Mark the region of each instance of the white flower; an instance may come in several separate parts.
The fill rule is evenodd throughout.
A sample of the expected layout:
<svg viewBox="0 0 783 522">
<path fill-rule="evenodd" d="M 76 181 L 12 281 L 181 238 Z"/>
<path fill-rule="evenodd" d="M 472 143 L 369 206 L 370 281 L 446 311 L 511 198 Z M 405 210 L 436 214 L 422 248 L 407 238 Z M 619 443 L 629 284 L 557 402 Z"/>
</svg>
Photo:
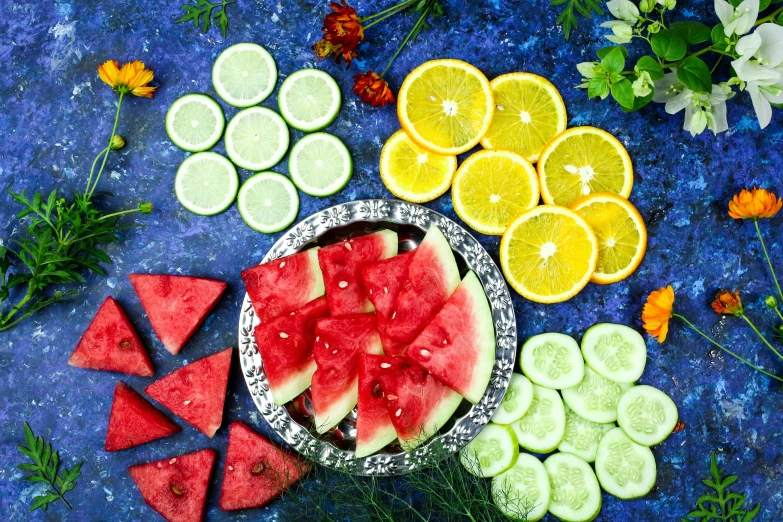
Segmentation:
<svg viewBox="0 0 783 522">
<path fill-rule="evenodd" d="M 637 6 L 629 0 L 609 0 L 607 3 L 607 7 L 612 15 L 616 18 L 632 25 L 636 24 L 640 14 Z"/>
<path fill-rule="evenodd" d="M 657 0 L 658 4 L 663 6 L 665 9 L 672 10 L 676 7 L 676 0 Z"/>
<path fill-rule="evenodd" d="M 759 0 L 744 0 L 740 5 L 735 8 L 727 0 L 714 0 L 714 4 L 717 15 L 724 27 L 724 33 L 728 38 L 734 34 L 743 35 L 749 32 L 753 27 L 758 17 L 759 11 Z"/>
<path fill-rule="evenodd" d="M 665 103 L 665 109 L 668 114 L 675 114 L 685 109 L 685 117 L 683 129 L 688 131 L 694 136 L 708 128 L 716 134 L 728 130 L 728 126 L 726 114 L 726 101 L 730 94 L 723 85 L 712 85 L 712 93 L 697 93 L 685 87 L 676 77 L 676 72 L 665 74 L 664 78 L 655 82 L 655 89 L 654 102 Z"/>
<path fill-rule="evenodd" d="M 633 27 L 624 21 L 615 20 L 613 21 L 608 21 L 601 24 L 601 27 L 610 28 L 614 34 L 604 36 L 610 41 L 617 44 L 624 44 L 631 41 L 633 34 Z"/>
<path fill-rule="evenodd" d="M 779 80 L 776 84 L 771 80 L 755 81 L 747 83 L 746 89 L 750 95 L 757 118 L 762 129 L 766 128 L 770 123 L 772 115 L 772 110 L 771 103 L 783 104 L 783 81 Z"/>
<path fill-rule="evenodd" d="M 636 97 L 640 97 L 642 98 L 649 95 L 652 91 L 653 82 L 650 75 L 648 71 L 642 71 L 632 85 L 634 94 Z"/>
<path fill-rule="evenodd" d="M 745 81 L 773 79 L 779 75 L 774 69 L 783 63 L 783 27 L 773 23 L 766 23 L 759 26 L 754 33 L 743 37 L 737 42 L 735 50 L 740 57 L 732 62 L 732 66 L 741 80 Z"/>
</svg>

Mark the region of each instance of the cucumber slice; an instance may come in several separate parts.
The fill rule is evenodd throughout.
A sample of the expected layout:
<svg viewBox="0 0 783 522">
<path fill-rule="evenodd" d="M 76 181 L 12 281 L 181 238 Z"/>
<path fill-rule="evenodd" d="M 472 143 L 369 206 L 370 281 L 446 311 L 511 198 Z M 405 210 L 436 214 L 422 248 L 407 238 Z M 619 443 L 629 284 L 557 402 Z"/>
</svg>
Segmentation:
<svg viewBox="0 0 783 522">
<path fill-rule="evenodd" d="M 656 463 L 653 453 L 648 447 L 637 444 L 630 439 L 621 428 L 614 428 L 605 434 L 599 445 L 595 465 L 596 474 L 602 488 L 610 494 L 621 499 L 631 499 L 643 497 L 652 490 L 656 481 Z"/>
<path fill-rule="evenodd" d="M 508 426 L 496 424 L 488 424 L 473 440 L 460 451 L 460 460 L 462 464 L 471 474 L 481 477 L 493 477 L 509 469 L 517 459 L 519 448 L 514 432 Z"/>
<path fill-rule="evenodd" d="M 330 196 L 341 190 L 352 177 L 352 161 L 350 153 L 341 140 L 334 136 L 326 133 L 315 133 L 304 137 L 293 146 L 288 163 L 289 172 L 293 181 L 300 190 L 310 195 L 320 197 Z"/>
<path fill-rule="evenodd" d="M 239 179 L 234 165 L 227 159 L 221 155 L 213 152 L 201 152 L 192 155 L 185 159 L 178 170 L 175 179 L 175 194 L 180 203 L 189 211 L 201 215 L 214 215 L 224 211 L 235 201 L 239 185 Z"/>
<path fill-rule="evenodd" d="M 557 391 L 533 384 L 533 399 L 529 408 L 523 417 L 511 425 L 519 443 L 526 450 L 537 453 L 548 453 L 556 449 L 563 437 L 565 426 L 565 414 L 562 400 Z"/>
<path fill-rule="evenodd" d="M 274 89 L 277 81 L 277 68 L 274 60 L 270 53 L 261 46 L 253 43 L 240 43 L 229 47 L 222 52 L 215 61 L 212 72 L 212 79 L 214 87 L 219 96 L 230 105 L 237 107 L 248 107 L 258 104 L 269 96 Z"/>
<path fill-rule="evenodd" d="M 545 468 L 549 475 L 551 490 L 549 512 L 556 517 L 566 522 L 589 522 L 595 519 L 600 511 L 602 503 L 601 490 L 595 474 L 589 464 L 582 459 L 569 453 L 557 453 L 547 458 L 544 463 Z"/>
<path fill-rule="evenodd" d="M 189 94 L 179 98 L 172 104 L 167 113 L 165 121 L 166 131 L 172 142 L 181 149 L 192 152 L 198 152 L 208 150 L 218 142 L 223 133 L 225 126 L 225 119 L 223 111 L 219 104 L 208 96 L 201 94 Z"/>
<path fill-rule="evenodd" d="M 491 418 L 492 422 L 500 424 L 510 424 L 518 420 L 528 411 L 533 399 L 533 385 L 527 377 L 516 373 L 512 373 L 509 385 L 502 401 Z"/>
<path fill-rule="evenodd" d="M 271 233 L 278 232 L 288 227 L 296 218 L 299 208 L 299 198 L 296 189 L 291 181 L 286 177 L 280 174 L 272 172 L 264 172 L 255 175 L 248 179 L 241 187 L 237 197 L 237 208 L 244 221 L 252 228 L 263 233 Z"/>
<path fill-rule="evenodd" d="M 639 385 L 629 389 L 620 397 L 617 408 L 618 412 L 617 419 L 619 425 L 630 439 L 639 444 L 646 446 L 651 446 L 661 443 L 674 431 L 678 418 L 678 410 L 676 405 L 668 395 L 654 387 L 643 385 Z"/>
<path fill-rule="evenodd" d="M 316 69 L 303 69 L 295 72 L 286 78 L 281 87 L 278 96 L 278 103 L 281 115 L 291 127 L 304 132 L 314 132 L 325 128 L 333 122 L 339 112 L 341 105 L 341 92 L 335 80 L 326 72 Z"/>
<path fill-rule="evenodd" d="M 510 469 L 492 479 L 492 497 L 496 506 L 510 519 L 529 522 L 536 522 L 545 516 L 548 510 L 550 499 L 550 483 L 548 474 L 544 466 L 538 458 L 530 454 L 520 453 L 516 462 Z"/>
<path fill-rule="evenodd" d="M 256 171 L 268 169 L 280 162 L 289 146 L 289 130 L 281 116 L 270 109 L 263 107 L 252 107 L 238 112 L 231 120 L 226 128 L 225 143 L 226 151 L 230 159 L 238 166 L 247 170 Z"/>
<path fill-rule="evenodd" d="M 633 384 L 617 383 L 607 379 L 594 372 L 591 368 L 587 367 L 582 381 L 574 387 L 562 390 L 563 401 L 578 415 L 585 419 L 598 423 L 610 423 L 617 421 L 617 404 L 621 395 Z"/>
<path fill-rule="evenodd" d="M 582 380 L 584 373 L 584 361 L 577 342 L 569 336 L 558 333 L 544 333 L 530 338 L 523 345 L 520 358 L 520 367 L 523 373 L 534 383 L 548 388 L 557 389 L 569 388 L 576 385 Z"/>
<path fill-rule="evenodd" d="M 623 325 L 607 323 L 595 325 L 586 331 L 582 339 L 581 347 L 584 358 L 587 363 L 596 373 L 615 382 L 632 383 L 640 379 L 646 364 L 646 344 L 642 336 L 635 330 Z"/>
<path fill-rule="evenodd" d="M 558 451 L 571 453 L 583 459 L 588 462 L 595 462 L 598 444 L 606 432 L 616 427 L 614 423 L 601 424 L 586 420 L 577 415 L 571 408 L 565 405 L 565 414 L 566 422 L 564 435 L 563 439 L 558 447 Z"/>
</svg>

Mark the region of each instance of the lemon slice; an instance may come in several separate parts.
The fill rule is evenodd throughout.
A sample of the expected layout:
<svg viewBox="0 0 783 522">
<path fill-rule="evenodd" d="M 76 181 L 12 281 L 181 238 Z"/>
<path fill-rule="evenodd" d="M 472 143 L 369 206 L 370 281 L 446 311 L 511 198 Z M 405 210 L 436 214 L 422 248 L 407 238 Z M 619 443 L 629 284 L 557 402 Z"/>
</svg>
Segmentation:
<svg viewBox="0 0 783 522">
<path fill-rule="evenodd" d="M 592 127 L 576 127 L 567 130 L 550 141 L 542 152 L 537 165 L 541 186 L 541 194 L 545 203 L 568 206 L 580 197 L 596 192 L 613 192 L 626 198 L 630 195 L 633 184 L 633 169 L 630 157 L 622 144 L 608 132 Z"/>
<path fill-rule="evenodd" d="M 412 71 L 403 82 L 398 95 L 398 116 L 402 127 L 415 142 L 429 151 L 444 155 L 454 155 L 462 153 L 477 145 L 489 128 L 492 118 L 494 107 L 491 85 L 485 76 L 474 66 L 459 60 L 444 59 L 426 62 Z"/>
<path fill-rule="evenodd" d="M 578 293 L 589 281 L 597 265 L 598 245 L 596 235 L 583 218 L 567 208 L 548 205 L 543 205 L 521 214 L 509 226 L 502 238 L 500 248 L 501 267 L 507 280 L 518 293 L 529 300 L 541 303 L 554 303 L 566 301 Z"/>
<path fill-rule="evenodd" d="M 521 213 L 537 206 L 540 197 L 537 174 L 533 166 L 521 156 L 513 152 L 498 150 L 485 150 L 473 154 L 462 163 L 455 176 L 452 187 L 452 198 L 454 209 L 463 221 L 476 231 L 491 235 L 501 235 L 506 230 L 508 223 Z"/>
<path fill-rule="evenodd" d="M 404 131 L 400 130 L 391 136 L 384 145 L 380 157 L 380 174 L 382 180 L 391 193 L 397 197 L 406 201 L 418 203 L 430 201 L 445 193 L 450 186 L 457 166 L 457 160 L 455 156 L 443 156 L 429 152 L 415 144 Z"/>
<path fill-rule="evenodd" d="M 647 240 L 647 233 L 643 218 L 629 201 L 613 193 L 594 193 L 576 201 L 570 207 L 588 223 L 596 234 L 598 241 L 598 260 L 596 269 L 590 281 L 601 284 L 609 284 L 625 279 L 637 269 L 645 255 Z"/>
<path fill-rule="evenodd" d="M 544 78 L 535 74 L 518 72 L 503 75 L 493 79 L 491 83 L 495 104 L 495 110 L 490 128 L 480 143 L 485 149 L 501 149 L 510 150 L 521 155 L 531 162 L 536 162 L 544 146 L 552 139 L 566 129 L 567 123 L 566 108 L 559 92 L 554 85 Z"/>
</svg>

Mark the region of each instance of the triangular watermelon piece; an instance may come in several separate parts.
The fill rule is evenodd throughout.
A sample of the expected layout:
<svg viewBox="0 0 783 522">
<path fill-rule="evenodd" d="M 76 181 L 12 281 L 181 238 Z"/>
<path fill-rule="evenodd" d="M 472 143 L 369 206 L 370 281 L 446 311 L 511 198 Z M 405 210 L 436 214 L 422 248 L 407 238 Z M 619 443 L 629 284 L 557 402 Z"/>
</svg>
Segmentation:
<svg viewBox="0 0 783 522">
<path fill-rule="evenodd" d="M 131 274 L 129 277 L 157 336 L 171 354 L 177 354 L 212 311 L 226 287 L 226 283 L 212 279 L 173 275 L 149 275 Z"/>
<path fill-rule="evenodd" d="M 375 453 L 396 439 L 396 432 L 387 408 L 387 401 L 380 382 L 380 376 L 396 371 L 409 363 L 406 358 L 369 354 L 365 354 L 360 357 L 359 373 L 358 408 L 356 426 L 356 458 L 361 458 Z"/>
<path fill-rule="evenodd" d="M 362 279 L 368 298 L 374 306 L 378 314 L 387 317 L 392 314 L 397 297 L 407 276 L 409 266 L 416 251 L 412 250 L 365 266 L 362 271 Z"/>
<path fill-rule="evenodd" d="M 314 357 L 318 367 L 313 375 L 311 389 L 316 430 L 320 433 L 325 433 L 339 423 L 357 404 L 359 363 L 360 356 L 367 353 L 382 354 L 383 350 L 376 326 L 376 317 L 374 313 L 345 315 L 335 318 L 326 318 L 318 320 L 316 328 L 316 338 L 314 348 Z"/>
<path fill-rule="evenodd" d="M 461 284 L 438 313 L 406 351 L 405 355 L 418 363 L 442 382 L 475 404 L 481 399 L 489 382 L 495 359 L 495 337 L 491 311 L 483 288 L 475 273 L 471 272 L 466 275 Z"/>
<path fill-rule="evenodd" d="M 254 336 L 261 356 L 273 399 L 276 404 L 282 405 L 292 400 L 310 386 L 312 376 L 317 368 L 313 354 L 316 320 L 329 315 L 329 309 L 326 297 L 320 297 L 288 315 L 281 316 L 256 326 Z"/>
<path fill-rule="evenodd" d="M 154 367 L 148 355 L 137 334 L 120 305 L 110 296 L 104 301 L 87 329 L 69 358 L 68 364 L 75 367 L 118 372 L 149 377 L 154 375 Z"/>
<path fill-rule="evenodd" d="M 310 469 L 307 464 L 276 446 L 241 422 L 233 422 L 230 426 L 228 448 L 226 457 L 220 502 L 221 509 L 226 511 L 260 507 L 265 505 L 300 479 Z"/>
<path fill-rule="evenodd" d="M 144 398 L 122 382 L 117 382 L 115 389 L 105 444 L 105 449 L 108 453 L 130 448 L 158 439 L 167 437 L 181 431 L 180 427 L 169 420 L 163 413 L 156 409 Z"/>
<path fill-rule="evenodd" d="M 388 327 L 390 320 L 378 314 L 378 328 L 379 334 L 383 348 L 384 354 L 392 356 L 399 356 L 403 355 L 409 344 L 397 340 L 391 337 L 388 332 Z"/>
<path fill-rule="evenodd" d="M 193 453 L 129 467 L 130 474 L 146 503 L 170 522 L 199 522 L 203 519 L 210 475 L 217 454 L 212 449 L 205 449 Z"/>
<path fill-rule="evenodd" d="M 324 294 L 324 284 L 318 260 L 318 246 L 300 253 L 284 257 L 255 266 L 242 272 L 241 276 L 245 283 L 247 291 L 259 320 L 264 322 L 281 315 L 288 314 Z"/>
<path fill-rule="evenodd" d="M 361 271 L 368 264 L 397 255 L 398 241 L 396 231 L 382 230 L 369 234 L 356 237 L 322 248 L 318 252 L 319 263 L 323 274 L 326 294 L 332 316 L 356 313 L 373 312 L 374 308 L 366 295 L 361 278 Z"/>
<path fill-rule="evenodd" d="M 165 406 L 175 414 L 195 427 L 211 439 L 221 424 L 233 349 L 229 348 L 189 364 L 171 373 L 148 386 L 145 391 L 150 396 Z"/>
</svg>

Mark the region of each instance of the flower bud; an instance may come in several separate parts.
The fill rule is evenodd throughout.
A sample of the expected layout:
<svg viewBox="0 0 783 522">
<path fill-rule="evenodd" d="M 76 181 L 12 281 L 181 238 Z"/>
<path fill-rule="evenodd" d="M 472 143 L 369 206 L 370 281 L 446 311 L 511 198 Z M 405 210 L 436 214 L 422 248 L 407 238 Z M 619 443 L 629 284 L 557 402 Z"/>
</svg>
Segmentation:
<svg viewBox="0 0 783 522">
<path fill-rule="evenodd" d="M 151 214 L 154 208 L 153 204 L 149 202 L 144 202 L 139 205 L 139 209 L 142 214 Z"/>
<path fill-rule="evenodd" d="M 642 0 L 639 7 L 642 12 L 647 13 L 651 12 L 654 8 L 656 4 L 656 0 Z"/>
<path fill-rule="evenodd" d="M 113 135 L 110 144 L 110 148 L 113 150 L 117 150 L 122 149 L 125 145 L 125 141 L 123 137 L 119 135 Z"/>
<path fill-rule="evenodd" d="M 774 309 L 778 307 L 778 303 L 777 299 L 773 296 L 767 296 L 765 300 L 765 304 L 770 308 Z"/>
</svg>

